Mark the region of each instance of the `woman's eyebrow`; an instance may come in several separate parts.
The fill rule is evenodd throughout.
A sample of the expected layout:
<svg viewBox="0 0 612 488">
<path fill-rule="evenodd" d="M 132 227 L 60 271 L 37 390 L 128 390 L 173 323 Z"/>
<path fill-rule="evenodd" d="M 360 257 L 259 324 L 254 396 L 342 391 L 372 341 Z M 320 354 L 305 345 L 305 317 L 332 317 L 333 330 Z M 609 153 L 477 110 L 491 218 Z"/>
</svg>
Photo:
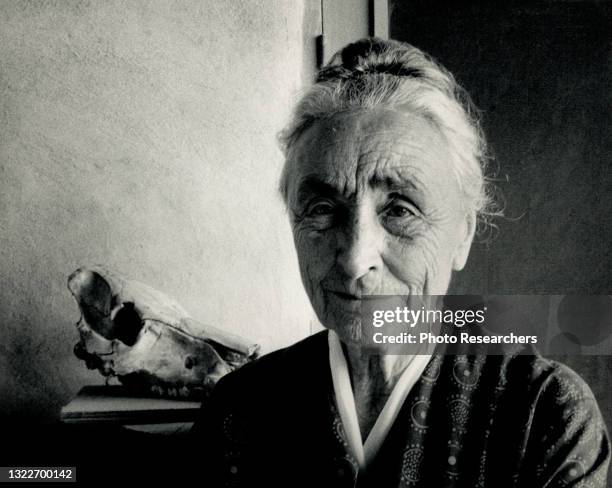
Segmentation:
<svg viewBox="0 0 612 488">
<path fill-rule="evenodd" d="M 369 181 L 370 188 L 381 188 L 388 191 L 415 190 L 418 191 L 418 180 L 414 179 L 408 179 L 397 174 L 387 174 L 383 175 L 373 175 Z"/>
<path fill-rule="evenodd" d="M 314 175 L 311 175 L 306 177 L 300 182 L 297 193 L 298 201 L 302 201 L 310 196 L 315 195 L 333 197 L 339 195 L 339 190 L 332 185 L 322 180 L 318 177 Z"/>
</svg>

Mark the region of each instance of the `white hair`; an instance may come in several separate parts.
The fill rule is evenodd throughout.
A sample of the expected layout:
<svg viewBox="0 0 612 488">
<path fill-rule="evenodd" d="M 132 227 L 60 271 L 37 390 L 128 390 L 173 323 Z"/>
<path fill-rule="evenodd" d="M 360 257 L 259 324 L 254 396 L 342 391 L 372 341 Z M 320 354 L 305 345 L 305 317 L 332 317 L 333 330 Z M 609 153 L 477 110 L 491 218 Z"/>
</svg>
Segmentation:
<svg viewBox="0 0 612 488">
<path fill-rule="evenodd" d="M 438 129 L 448 143 L 452 156 L 452 168 L 465 199 L 466 210 L 474 212 L 478 216 L 479 227 L 486 227 L 491 216 L 496 215 L 492 187 L 486 176 L 488 159 L 486 142 L 480 123 L 478 112 L 465 91 L 455 80 L 452 74 L 426 54 L 414 46 L 396 41 L 367 38 L 348 45 L 334 55 L 329 63 L 318 73 L 315 83 L 305 93 L 295 109 L 291 123 L 279 136 L 286 156 L 286 161 L 279 187 L 284 199 L 288 201 L 288 185 L 290 176 L 287 163 L 292 157 L 292 149 L 303 133 L 317 121 L 327 119 L 344 112 L 378 107 L 404 110 L 424 117 Z"/>
</svg>

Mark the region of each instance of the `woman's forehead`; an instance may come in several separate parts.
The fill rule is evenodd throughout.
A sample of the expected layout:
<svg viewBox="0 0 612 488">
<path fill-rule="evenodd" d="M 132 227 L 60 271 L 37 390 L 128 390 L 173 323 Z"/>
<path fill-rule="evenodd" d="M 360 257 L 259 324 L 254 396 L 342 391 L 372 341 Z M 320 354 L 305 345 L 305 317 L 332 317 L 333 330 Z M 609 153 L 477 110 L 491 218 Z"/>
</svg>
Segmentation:
<svg viewBox="0 0 612 488">
<path fill-rule="evenodd" d="M 411 185 L 424 188 L 431 187 L 448 190 L 453 183 L 450 152 L 446 141 L 436 128 L 421 116 L 395 110 L 375 109 L 337 115 L 329 119 L 316 122 L 305 132 L 296 145 L 292 171 L 294 181 L 312 180 L 316 178 L 329 185 L 341 185 L 344 190 L 366 183 L 379 182 L 388 185 Z"/>
</svg>

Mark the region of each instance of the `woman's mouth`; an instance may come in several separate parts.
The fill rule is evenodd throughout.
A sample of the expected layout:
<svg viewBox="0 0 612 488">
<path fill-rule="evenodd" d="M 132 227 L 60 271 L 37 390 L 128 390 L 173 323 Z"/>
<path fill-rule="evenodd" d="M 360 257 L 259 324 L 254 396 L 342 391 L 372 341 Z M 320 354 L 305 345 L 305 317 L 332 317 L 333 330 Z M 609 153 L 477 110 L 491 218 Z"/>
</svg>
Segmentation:
<svg viewBox="0 0 612 488">
<path fill-rule="evenodd" d="M 363 298 L 363 296 L 344 292 L 328 290 L 328 293 L 330 293 L 343 300 L 354 301 L 361 301 Z"/>
</svg>

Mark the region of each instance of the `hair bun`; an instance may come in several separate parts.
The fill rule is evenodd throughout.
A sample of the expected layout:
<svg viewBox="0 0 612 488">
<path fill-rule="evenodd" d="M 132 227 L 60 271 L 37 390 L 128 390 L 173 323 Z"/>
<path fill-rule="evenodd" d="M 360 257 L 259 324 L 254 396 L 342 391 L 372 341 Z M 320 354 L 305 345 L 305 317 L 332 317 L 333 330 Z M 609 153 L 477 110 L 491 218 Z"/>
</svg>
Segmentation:
<svg viewBox="0 0 612 488">
<path fill-rule="evenodd" d="M 336 54 L 326 66 L 319 71 L 316 79 L 316 83 L 334 80 L 344 80 L 365 75 L 378 74 L 389 75 L 401 77 L 422 77 L 421 71 L 413 66 L 407 66 L 398 59 L 388 59 L 386 55 L 394 44 L 402 45 L 394 41 L 384 41 L 378 38 L 366 38 L 346 46 L 343 50 Z"/>
<path fill-rule="evenodd" d="M 341 61 L 343 66 L 349 69 L 353 70 L 367 63 L 367 58 L 378 58 L 389 49 L 389 42 L 395 42 L 393 41 L 383 41 L 382 39 L 374 37 L 365 38 L 346 46 L 341 52 Z"/>
</svg>

